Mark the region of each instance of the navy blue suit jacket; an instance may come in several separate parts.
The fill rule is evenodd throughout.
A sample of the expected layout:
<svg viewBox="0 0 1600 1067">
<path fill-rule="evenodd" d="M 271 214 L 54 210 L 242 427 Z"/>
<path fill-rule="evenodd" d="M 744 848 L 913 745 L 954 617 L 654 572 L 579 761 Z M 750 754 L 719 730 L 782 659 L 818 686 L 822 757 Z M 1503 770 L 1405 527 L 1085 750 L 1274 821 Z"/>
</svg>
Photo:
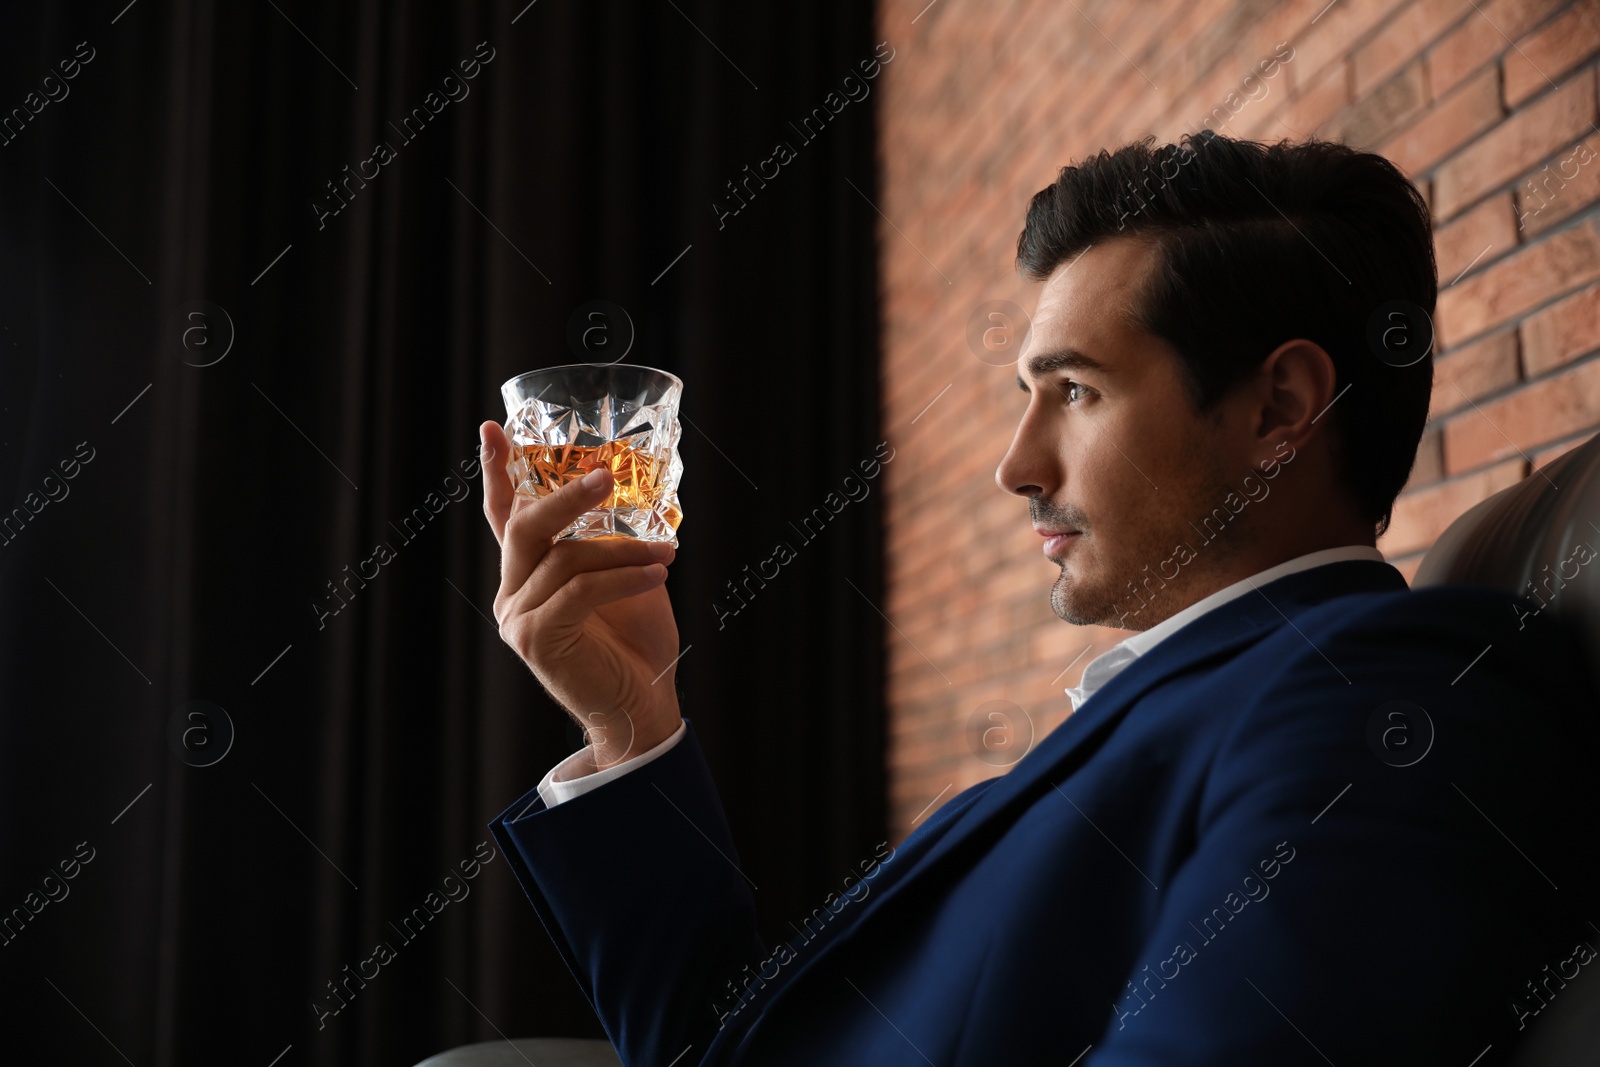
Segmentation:
<svg viewBox="0 0 1600 1067">
<path fill-rule="evenodd" d="M 786 945 L 761 942 L 754 903 L 693 726 L 670 752 L 616 781 L 547 810 L 533 790 L 490 823 L 515 874 L 628 1067 L 783 1064 L 937 1067 L 1074 1063 L 1086 1067 L 1433 1064 L 1497 1063 L 1600 949 L 1592 793 L 1597 697 L 1573 635 L 1526 602 L 1476 586 L 1410 589 L 1388 563 L 1345 560 L 1279 578 L 1192 621 L 1123 670 L 1009 771 L 954 796 L 895 849 L 863 862 L 863 879 L 824 903 Z"/>
</svg>

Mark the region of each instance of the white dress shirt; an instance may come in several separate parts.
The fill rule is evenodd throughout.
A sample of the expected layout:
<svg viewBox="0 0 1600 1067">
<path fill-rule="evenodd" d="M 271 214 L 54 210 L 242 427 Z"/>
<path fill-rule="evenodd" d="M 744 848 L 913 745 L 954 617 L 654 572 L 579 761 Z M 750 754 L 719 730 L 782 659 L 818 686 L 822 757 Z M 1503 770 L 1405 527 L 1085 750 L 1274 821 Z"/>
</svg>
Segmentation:
<svg viewBox="0 0 1600 1067">
<path fill-rule="evenodd" d="M 1360 559 L 1384 561 L 1382 553 L 1372 546 L 1352 545 L 1315 551 L 1287 560 L 1206 596 L 1145 631 L 1131 635 L 1090 661 L 1084 669 L 1079 686 L 1064 689 L 1076 710 L 1115 675 L 1168 636 L 1218 606 L 1282 576 L 1329 563 Z M 576 768 L 588 754 L 586 749 L 578 750 L 549 770 L 536 788 L 548 809 L 611 781 L 654 760 L 675 746 L 686 733 L 686 724 L 681 723 L 675 732 L 652 749 L 600 771 L 565 781 L 554 781 L 554 776 L 565 768 Z"/>
</svg>

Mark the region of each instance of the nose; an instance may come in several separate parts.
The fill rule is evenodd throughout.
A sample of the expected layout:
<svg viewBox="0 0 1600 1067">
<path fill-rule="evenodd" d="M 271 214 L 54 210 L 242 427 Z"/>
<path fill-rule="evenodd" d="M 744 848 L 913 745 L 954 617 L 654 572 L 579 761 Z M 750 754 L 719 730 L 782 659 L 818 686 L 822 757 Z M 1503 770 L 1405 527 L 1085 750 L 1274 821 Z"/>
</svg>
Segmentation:
<svg viewBox="0 0 1600 1067">
<path fill-rule="evenodd" d="M 1059 480 L 1058 472 L 1053 474 L 1056 463 L 1053 442 L 1046 440 L 1036 419 L 1031 418 L 1033 407 L 1031 403 L 1015 432 L 1011 443 L 995 471 L 995 482 L 1002 491 L 1026 498 L 1051 494 Z"/>
</svg>

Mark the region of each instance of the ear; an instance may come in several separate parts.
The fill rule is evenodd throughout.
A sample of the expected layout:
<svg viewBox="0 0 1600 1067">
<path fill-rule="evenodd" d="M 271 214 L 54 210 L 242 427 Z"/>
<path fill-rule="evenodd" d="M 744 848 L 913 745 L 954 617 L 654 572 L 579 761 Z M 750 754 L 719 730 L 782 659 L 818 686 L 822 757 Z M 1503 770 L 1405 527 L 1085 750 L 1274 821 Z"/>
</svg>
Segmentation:
<svg viewBox="0 0 1600 1067">
<path fill-rule="evenodd" d="M 1260 408 L 1254 444 L 1249 458 L 1253 466 L 1260 468 L 1282 459 L 1282 449 L 1286 445 L 1298 452 L 1307 446 L 1318 433 L 1326 433 L 1331 425 L 1329 410 L 1338 395 L 1336 370 L 1332 359 L 1322 347 L 1307 339 L 1286 341 L 1265 358 L 1258 373 Z"/>
</svg>

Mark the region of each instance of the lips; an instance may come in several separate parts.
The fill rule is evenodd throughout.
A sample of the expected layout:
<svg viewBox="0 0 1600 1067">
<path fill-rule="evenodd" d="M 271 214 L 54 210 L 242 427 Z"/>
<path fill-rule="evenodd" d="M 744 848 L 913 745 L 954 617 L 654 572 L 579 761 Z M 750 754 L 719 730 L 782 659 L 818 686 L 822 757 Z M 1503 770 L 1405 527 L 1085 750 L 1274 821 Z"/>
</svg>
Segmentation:
<svg viewBox="0 0 1600 1067">
<path fill-rule="evenodd" d="M 1081 531 L 1068 530 L 1062 531 L 1038 530 L 1045 539 L 1042 547 L 1045 557 L 1053 558 L 1067 550 L 1081 535 Z"/>
</svg>

